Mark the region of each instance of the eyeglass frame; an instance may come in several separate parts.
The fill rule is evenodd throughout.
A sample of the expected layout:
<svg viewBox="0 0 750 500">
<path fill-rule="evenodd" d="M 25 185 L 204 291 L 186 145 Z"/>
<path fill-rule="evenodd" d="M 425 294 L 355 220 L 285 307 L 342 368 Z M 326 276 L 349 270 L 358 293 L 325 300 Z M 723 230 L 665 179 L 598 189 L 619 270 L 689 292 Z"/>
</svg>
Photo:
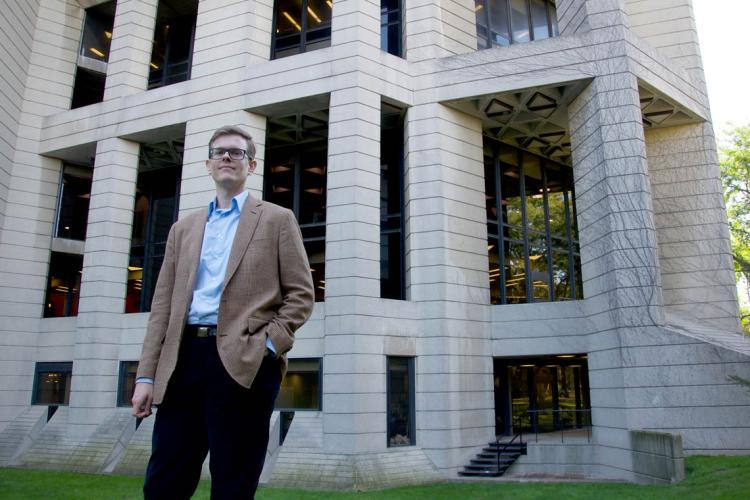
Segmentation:
<svg viewBox="0 0 750 500">
<path fill-rule="evenodd" d="M 247 157 L 250 162 L 254 159 L 248 155 L 247 150 L 239 148 L 209 148 L 209 159 L 214 160 L 221 160 L 228 153 L 231 160 L 237 161 L 241 161 Z M 241 151 L 243 155 L 239 158 L 232 158 L 232 151 Z M 224 152 L 219 156 L 215 158 L 214 152 L 216 149 Z"/>
</svg>

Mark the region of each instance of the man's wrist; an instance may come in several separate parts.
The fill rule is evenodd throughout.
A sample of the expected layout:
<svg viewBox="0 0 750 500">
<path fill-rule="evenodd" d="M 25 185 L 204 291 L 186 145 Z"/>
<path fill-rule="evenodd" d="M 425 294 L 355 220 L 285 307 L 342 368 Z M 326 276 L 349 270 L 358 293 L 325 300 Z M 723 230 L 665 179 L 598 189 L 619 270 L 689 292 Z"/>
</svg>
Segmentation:
<svg viewBox="0 0 750 500">
<path fill-rule="evenodd" d="M 135 379 L 135 384 L 143 383 L 152 385 L 155 383 L 154 382 L 153 378 L 147 377 L 139 377 Z"/>
</svg>

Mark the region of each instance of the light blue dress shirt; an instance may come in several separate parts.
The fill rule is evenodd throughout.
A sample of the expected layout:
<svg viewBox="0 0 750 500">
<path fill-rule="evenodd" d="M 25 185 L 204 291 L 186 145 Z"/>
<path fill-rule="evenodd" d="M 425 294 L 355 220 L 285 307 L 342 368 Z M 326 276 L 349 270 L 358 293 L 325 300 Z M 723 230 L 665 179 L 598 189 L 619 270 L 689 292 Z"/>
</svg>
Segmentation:
<svg viewBox="0 0 750 500">
<path fill-rule="evenodd" d="M 205 227 L 197 277 L 192 299 L 186 323 L 194 325 L 216 325 L 218 321 L 218 313 L 224 279 L 231 249 L 238 225 L 242 209 L 248 197 L 248 191 L 244 191 L 232 199 L 230 208 L 224 209 L 217 208 L 216 198 L 209 203 L 208 212 L 208 219 Z M 268 337 L 265 344 L 275 354 L 276 350 Z M 151 378 L 139 378 L 136 382 L 152 383 Z"/>
</svg>

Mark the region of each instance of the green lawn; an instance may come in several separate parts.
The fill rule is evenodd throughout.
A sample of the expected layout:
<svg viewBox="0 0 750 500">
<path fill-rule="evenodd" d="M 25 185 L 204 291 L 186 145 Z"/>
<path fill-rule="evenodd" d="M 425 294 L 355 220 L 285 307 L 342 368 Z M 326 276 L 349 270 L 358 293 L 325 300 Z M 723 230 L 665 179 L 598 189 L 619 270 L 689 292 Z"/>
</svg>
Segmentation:
<svg viewBox="0 0 750 500">
<path fill-rule="evenodd" d="M 614 498 L 619 499 L 750 499 L 750 456 L 738 457 L 689 457 L 686 461 L 686 479 L 680 484 L 669 486 L 645 486 L 616 483 L 501 483 L 480 482 L 472 483 L 440 483 L 427 486 L 399 488 L 361 493 L 355 492 L 328 492 L 267 488 L 261 488 L 256 497 L 260 499 L 359 499 L 363 500 L 378 499 L 462 499 L 588 499 Z M 0 469 L 0 499 L 53 499 L 57 500 L 76 499 L 94 500 L 133 499 L 141 498 L 142 478 L 132 477 L 92 475 L 15 469 Z M 209 499 L 209 483 L 202 482 L 194 499 Z"/>
</svg>

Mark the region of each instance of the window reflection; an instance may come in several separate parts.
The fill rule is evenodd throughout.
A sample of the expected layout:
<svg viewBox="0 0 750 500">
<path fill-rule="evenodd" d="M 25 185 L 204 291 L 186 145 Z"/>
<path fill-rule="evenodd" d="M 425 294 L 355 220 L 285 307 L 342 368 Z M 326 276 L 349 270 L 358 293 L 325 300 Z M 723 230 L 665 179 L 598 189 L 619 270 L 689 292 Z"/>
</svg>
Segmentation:
<svg viewBox="0 0 750 500">
<path fill-rule="evenodd" d="M 275 59 L 330 46 L 331 28 L 332 0 L 279 0 L 275 2 L 272 48 L 272 58 Z"/>
<path fill-rule="evenodd" d="M 493 46 L 504 46 L 514 43 L 522 43 L 557 36 L 557 16 L 554 2 L 547 0 L 475 0 L 475 14 L 477 30 L 477 45 L 479 49 L 489 48 Z"/>
<path fill-rule="evenodd" d="M 92 174 L 93 169 L 64 163 L 60 189 L 58 209 L 56 236 L 62 238 L 81 240 L 85 239 L 91 190 Z"/>
<path fill-rule="evenodd" d="M 34 389 L 32 397 L 32 404 L 37 405 L 66 405 L 69 403 L 72 372 L 72 362 L 36 362 L 35 372 Z"/>
<path fill-rule="evenodd" d="M 488 244 L 490 295 L 493 304 L 566 300 L 581 297 L 579 246 L 574 221 L 572 174 L 568 167 L 486 138 L 484 147 L 486 210 L 488 225 Z"/>
<path fill-rule="evenodd" d="M 413 358 L 403 357 L 387 357 L 387 424 L 388 446 L 406 446 L 415 444 L 414 413 L 414 365 Z"/>
<path fill-rule="evenodd" d="M 110 1 L 86 9 L 78 61 L 71 104 L 71 109 L 73 109 L 103 101 L 107 67 L 113 30 L 115 10 L 115 1 Z"/>
<path fill-rule="evenodd" d="M 193 43 L 197 14 L 198 0 L 192 0 L 181 2 L 179 6 L 172 6 L 164 0 L 160 0 L 158 8 L 151 55 L 148 88 L 152 89 L 188 80 L 190 76 Z"/>
<path fill-rule="evenodd" d="M 321 410 L 321 394 L 320 390 L 321 374 L 321 359 L 290 359 L 287 373 L 282 382 L 275 406 L 276 409 L 291 410 Z"/>
<path fill-rule="evenodd" d="M 44 313 L 44 317 L 58 317 L 77 316 L 83 261 L 83 255 L 52 252 L 49 265 L 47 288 Z"/>
</svg>

